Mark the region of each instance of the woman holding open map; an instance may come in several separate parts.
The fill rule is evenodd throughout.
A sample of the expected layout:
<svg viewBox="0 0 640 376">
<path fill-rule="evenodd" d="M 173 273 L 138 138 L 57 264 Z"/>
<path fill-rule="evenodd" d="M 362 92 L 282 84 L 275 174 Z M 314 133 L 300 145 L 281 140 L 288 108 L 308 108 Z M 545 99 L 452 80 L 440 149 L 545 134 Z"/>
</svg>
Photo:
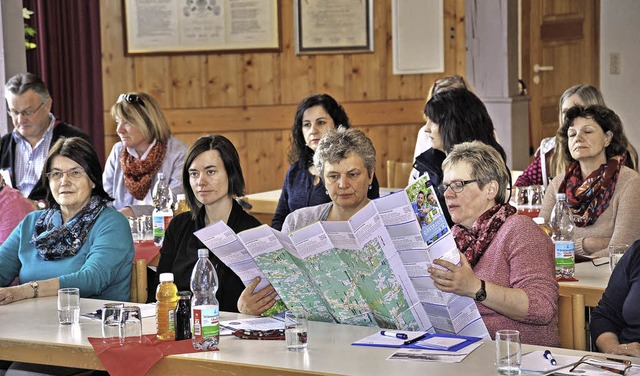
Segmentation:
<svg viewBox="0 0 640 376">
<path fill-rule="evenodd" d="M 550 239 L 530 218 L 516 214 L 517 210 L 507 202 L 507 189 L 510 176 L 500 154 L 494 148 L 478 141 L 455 145 L 443 163 L 443 179 L 438 188 L 444 195 L 452 220 L 457 224 L 451 229 L 457 246 L 461 253 L 461 266 L 439 259 L 428 269 L 435 286 L 440 290 L 474 298 L 487 328 L 492 338 L 499 329 L 515 329 L 520 331 L 522 343 L 550 346 L 559 346 L 557 319 L 558 284 L 555 280 L 553 244 Z"/>
<path fill-rule="evenodd" d="M 366 205 L 369 201 L 367 194 L 371 187 L 375 170 L 376 160 L 376 151 L 371 141 L 362 131 L 352 128 L 339 127 L 338 129 L 328 130 L 319 142 L 313 158 L 313 162 L 323 180 L 331 202 L 315 206 L 298 209 L 287 216 L 282 227 L 282 232 L 287 234 L 318 221 L 338 221 L 347 220 Z"/>
</svg>

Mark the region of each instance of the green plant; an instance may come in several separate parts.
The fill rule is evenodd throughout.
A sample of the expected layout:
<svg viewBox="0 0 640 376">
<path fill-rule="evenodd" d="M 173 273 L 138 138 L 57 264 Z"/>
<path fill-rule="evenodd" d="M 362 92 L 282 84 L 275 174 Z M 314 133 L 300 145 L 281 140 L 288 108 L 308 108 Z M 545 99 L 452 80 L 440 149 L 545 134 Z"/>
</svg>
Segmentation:
<svg viewBox="0 0 640 376">
<path fill-rule="evenodd" d="M 32 41 L 29 39 L 34 37 L 36 33 L 36 30 L 32 27 L 28 25 L 25 22 L 24 26 L 25 38 L 25 46 L 27 50 L 35 49 L 36 48 L 36 44 Z M 31 16 L 34 12 L 31 11 L 26 8 L 23 8 L 23 19 L 27 20 L 31 18 Z"/>
</svg>

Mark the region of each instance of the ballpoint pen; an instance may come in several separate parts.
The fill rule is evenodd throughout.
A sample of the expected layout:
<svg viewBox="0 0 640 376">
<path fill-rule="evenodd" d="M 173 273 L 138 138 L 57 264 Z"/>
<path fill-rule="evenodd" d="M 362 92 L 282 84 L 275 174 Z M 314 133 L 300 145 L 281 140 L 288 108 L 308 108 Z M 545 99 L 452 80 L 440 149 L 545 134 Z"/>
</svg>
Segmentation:
<svg viewBox="0 0 640 376">
<path fill-rule="evenodd" d="M 551 350 L 545 350 L 544 354 L 543 356 L 550 361 L 551 365 L 557 365 L 557 361 L 554 358 L 550 351 Z"/>
<path fill-rule="evenodd" d="M 389 337 L 392 337 L 405 340 L 408 338 L 407 334 L 403 333 L 396 332 L 383 330 L 379 332 L 381 335 Z"/>
<path fill-rule="evenodd" d="M 423 339 L 429 335 L 428 333 L 425 333 L 415 338 L 410 340 L 404 341 L 404 345 L 407 345 L 412 344 L 419 341 Z"/>
</svg>

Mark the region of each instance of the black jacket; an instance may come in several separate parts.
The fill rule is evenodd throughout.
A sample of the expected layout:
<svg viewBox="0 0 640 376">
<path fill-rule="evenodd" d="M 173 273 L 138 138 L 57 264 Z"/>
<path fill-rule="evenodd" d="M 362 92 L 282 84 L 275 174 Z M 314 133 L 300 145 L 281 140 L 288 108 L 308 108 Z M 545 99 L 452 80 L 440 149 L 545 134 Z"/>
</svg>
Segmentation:
<svg viewBox="0 0 640 376">
<path fill-rule="evenodd" d="M 204 227 L 205 208 L 201 207 L 195 222 L 191 217 L 190 212 L 180 214 L 173 218 L 168 226 L 160 253 L 160 258 L 157 269 L 157 274 L 172 272 L 174 276 L 174 281 L 179 291 L 190 291 L 190 280 L 192 271 L 198 259 L 198 249 L 207 247 L 193 234 Z M 211 251 L 208 256 L 216 270 L 219 286 L 216 295 L 221 311 L 238 312 L 237 301 L 245 287 L 240 278 L 228 267 L 217 258 Z M 258 220 L 243 210 L 237 202 L 233 199 L 233 206 L 227 224 L 236 233 L 262 225 Z M 150 295 L 155 296 L 155 286 L 150 286 Z"/>
<path fill-rule="evenodd" d="M 11 177 L 11 182 L 13 187 L 16 187 L 15 174 L 15 155 L 16 143 L 11 132 L 3 136 L 0 141 L 0 169 L 8 169 Z M 65 123 L 57 119 L 54 125 L 51 143 L 51 147 L 61 137 L 80 137 L 90 142 L 91 141 L 90 137 L 78 128 L 74 126 Z M 38 182 L 29 195 L 28 198 L 34 200 L 42 200 L 46 198 L 47 190 L 42 178 Z"/>
</svg>

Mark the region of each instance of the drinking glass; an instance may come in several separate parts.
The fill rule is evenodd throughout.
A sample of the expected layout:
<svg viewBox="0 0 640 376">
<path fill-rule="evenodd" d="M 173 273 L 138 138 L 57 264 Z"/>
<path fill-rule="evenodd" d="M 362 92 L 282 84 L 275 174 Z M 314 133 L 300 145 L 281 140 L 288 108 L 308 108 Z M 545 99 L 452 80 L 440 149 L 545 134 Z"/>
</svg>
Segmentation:
<svg viewBox="0 0 640 376">
<path fill-rule="evenodd" d="M 59 323 L 63 325 L 75 324 L 79 322 L 80 308 L 80 303 L 79 288 L 63 288 L 58 290 L 58 298 L 57 302 L 58 306 L 58 315 Z"/>
<path fill-rule="evenodd" d="M 308 322 L 306 313 L 301 310 L 288 310 L 285 314 L 285 334 L 287 351 L 304 351 L 307 347 Z"/>
<path fill-rule="evenodd" d="M 122 308 L 122 335 L 124 342 L 140 342 L 142 334 L 142 317 L 140 308 L 136 306 L 126 306 Z"/>
<path fill-rule="evenodd" d="M 110 340 L 116 339 L 119 341 L 123 338 L 122 329 L 122 318 L 124 303 L 108 303 L 103 305 L 102 314 L 102 334 L 103 340 L 112 339 Z"/>
<path fill-rule="evenodd" d="M 497 372 L 501 375 L 518 375 L 521 371 L 522 355 L 520 337 L 519 331 L 515 330 L 498 330 L 495 337 L 496 349 L 496 366 Z"/>
<path fill-rule="evenodd" d="M 142 215 L 136 218 L 137 224 L 138 242 L 147 241 L 153 241 L 153 234 L 152 217 L 150 216 Z"/>
<path fill-rule="evenodd" d="M 626 251 L 630 245 L 624 244 L 613 244 L 608 246 L 609 256 L 609 262 L 610 270 L 612 273 L 618 262 L 622 256 Z"/>
</svg>

